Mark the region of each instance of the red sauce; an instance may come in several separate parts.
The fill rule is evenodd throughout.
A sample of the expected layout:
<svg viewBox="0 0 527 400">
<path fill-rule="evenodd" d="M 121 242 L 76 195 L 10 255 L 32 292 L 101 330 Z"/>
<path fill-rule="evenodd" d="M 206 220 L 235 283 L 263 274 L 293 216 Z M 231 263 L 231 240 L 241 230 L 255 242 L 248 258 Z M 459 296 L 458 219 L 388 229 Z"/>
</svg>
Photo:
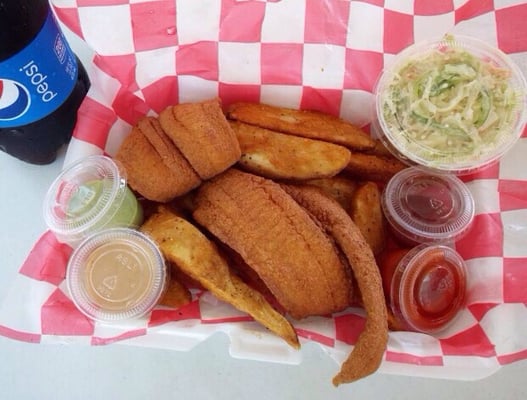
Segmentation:
<svg viewBox="0 0 527 400">
<path fill-rule="evenodd" d="M 397 325 L 405 329 L 430 333 L 440 330 L 453 320 L 464 305 L 466 285 L 464 263 L 460 256 L 451 248 L 444 246 L 421 246 L 409 250 L 396 250 L 385 256 L 381 262 L 383 285 L 384 290 L 394 316 L 397 321 Z"/>
<path fill-rule="evenodd" d="M 390 290 L 393 275 L 399 263 L 403 257 L 407 254 L 410 249 L 402 249 L 392 249 L 385 252 L 380 256 L 379 263 L 380 267 L 384 293 L 386 298 L 389 299 L 390 297 Z"/>
<path fill-rule="evenodd" d="M 399 243 L 404 246 L 416 246 L 421 243 L 443 243 L 447 241 L 452 242 L 466 233 L 472 221 L 474 214 L 474 208 L 473 199 L 469 190 L 457 177 L 433 174 L 416 167 L 411 167 L 400 172 L 389 181 L 383 193 L 382 200 L 383 211 L 388 221 L 392 233 Z"/>
<path fill-rule="evenodd" d="M 414 179 L 413 184 L 408 186 L 407 193 L 403 200 L 407 209 L 412 212 L 417 220 L 427 221 L 431 223 L 442 223 L 450 217 L 454 210 L 454 193 L 447 183 L 433 176 L 424 176 Z"/>
</svg>

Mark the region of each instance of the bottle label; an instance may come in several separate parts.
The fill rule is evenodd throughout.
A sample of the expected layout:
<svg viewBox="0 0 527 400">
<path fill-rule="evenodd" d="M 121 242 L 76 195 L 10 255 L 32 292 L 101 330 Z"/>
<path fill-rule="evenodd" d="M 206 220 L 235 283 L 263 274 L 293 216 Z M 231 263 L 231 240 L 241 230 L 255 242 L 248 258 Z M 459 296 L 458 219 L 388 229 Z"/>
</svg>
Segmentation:
<svg viewBox="0 0 527 400">
<path fill-rule="evenodd" d="M 20 51 L 6 60 L 0 62 L 0 128 L 21 126 L 38 120 L 50 114 L 62 104 L 71 94 L 77 79 L 78 68 L 76 59 L 58 26 L 53 15 L 51 9 L 42 28 L 33 41 Z"/>
</svg>

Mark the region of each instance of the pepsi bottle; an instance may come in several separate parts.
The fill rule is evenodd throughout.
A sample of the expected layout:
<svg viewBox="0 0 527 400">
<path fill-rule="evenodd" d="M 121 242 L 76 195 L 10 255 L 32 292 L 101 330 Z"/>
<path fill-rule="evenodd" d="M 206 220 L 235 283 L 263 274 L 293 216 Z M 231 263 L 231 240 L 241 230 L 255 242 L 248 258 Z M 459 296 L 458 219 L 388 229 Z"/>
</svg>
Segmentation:
<svg viewBox="0 0 527 400">
<path fill-rule="evenodd" d="M 76 121 L 77 111 L 89 88 L 89 78 L 80 61 L 69 47 L 55 19 L 47 0 L 0 0 L 0 149 L 13 156 L 32 164 L 48 164 L 55 160 L 58 151 L 71 137 Z"/>
</svg>

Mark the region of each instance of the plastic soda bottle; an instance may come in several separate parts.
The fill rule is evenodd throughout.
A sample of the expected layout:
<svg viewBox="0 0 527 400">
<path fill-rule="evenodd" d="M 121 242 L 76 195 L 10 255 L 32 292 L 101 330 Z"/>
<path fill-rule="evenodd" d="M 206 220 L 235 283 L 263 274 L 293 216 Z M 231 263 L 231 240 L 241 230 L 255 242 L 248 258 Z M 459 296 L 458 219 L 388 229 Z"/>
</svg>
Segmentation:
<svg viewBox="0 0 527 400">
<path fill-rule="evenodd" d="M 57 23 L 47 0 L 0 0 L 0 150 L 24 161 L 34 164 L 47 164 L 55 160 L 58 151 L 71 137 L 76 121 L 77 111 L 89 88 L 90 83 L 86 72 L 80 61 L 70 48 Z"/>
</svg>

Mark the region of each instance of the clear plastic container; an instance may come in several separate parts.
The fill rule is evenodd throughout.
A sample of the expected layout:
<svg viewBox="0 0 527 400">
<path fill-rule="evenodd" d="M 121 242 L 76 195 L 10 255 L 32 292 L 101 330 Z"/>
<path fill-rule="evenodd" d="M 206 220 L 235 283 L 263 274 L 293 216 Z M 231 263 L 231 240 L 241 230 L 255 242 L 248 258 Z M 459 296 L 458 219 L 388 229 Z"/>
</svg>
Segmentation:
<svg viewBox="0 0 527 400">
<path fill-rule="evenodd" d="M 375 118 L 372 125 L 372 131 L 397 157 L 411 165 L 420 165 L 436 170 L 458 174 L 472 173 L 485 167 L 496 161 L 518 141 L 526 121 L 527 84 L 520 70 L 505 53 L 479 40 L 462 36 L 446 36 L 440 39 L 422 42 L 410 46 L 397 55 L 381 75 L 376 85 Z"/>
<path fill-rule="evenodd" d="M 390 289 L 387 295 L 390 308 L 395 319 L 396 329 L 422 332 L 427 333 L 437 333 L 447 328 L 455 319 L 465 305 L 467 272 L 465 263 L 461 256 L 452 248 L 444 245 L 427 245 L 423 244 L 409 250 L 398 262 L 392 271 L 383 274 L 383 284 Z"/>
<path fill-rule="evenodd" d="M 467 233 L 474 218 L 474 199 L 467 186 L 456 176 L 449 174 L 430 172 L 427 168 L 417 167 L 409 167 L 396 174 L 387 184 L 382 194 L 381 202 L 384 214 L 393 232 L 398 239 L 406 244 L 453 242 Z"/>
<path fill-rule="evenodd" d="M 96 155 L 77 161 L 65 169 L 55 180 L 50 187 L 45 197 L 43 205 L 44 219 L 50 230 L 54 232 L 58 240 L 75 248 L 85 238 L 93 233 L 106 228 L 115 227 L 127 227 L 136 228 L 142 223 L 143 219 L 142 207 L 127 185 L 125 173 L 111 158 L 100 155 Z"/>
<path fill-rule="evenodd" d="M 70 258 L 67 269 L 66 281 L 72 300 L 79 310 L 91 319 L 106 322 L 118 321 L 139 318 L 151 311 L 157 304 L 164 292 L 167 278 L 167 271 L 163 256 L 153 241 L 143 233 L 129 228 L 113 228 L 98 232 L 87 238 L 75 249 Z"/>
</svg>

